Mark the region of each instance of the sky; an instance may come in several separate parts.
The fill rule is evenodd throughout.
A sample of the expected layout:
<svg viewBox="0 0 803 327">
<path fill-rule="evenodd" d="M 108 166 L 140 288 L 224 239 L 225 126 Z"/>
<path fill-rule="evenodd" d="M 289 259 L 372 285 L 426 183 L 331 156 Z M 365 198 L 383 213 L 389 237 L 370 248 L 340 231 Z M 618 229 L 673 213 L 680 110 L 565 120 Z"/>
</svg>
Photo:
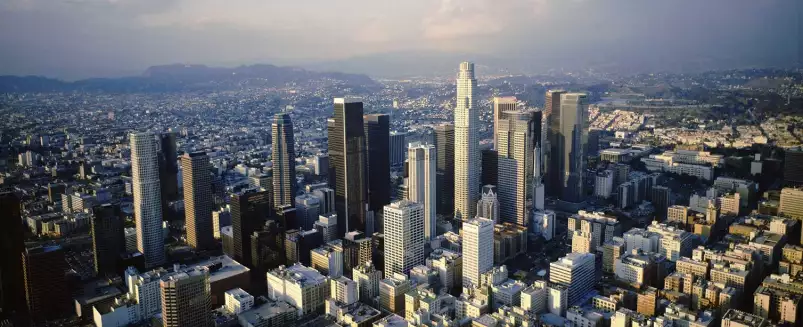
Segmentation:
<svg viewBox="0 0 803 327">
<path fill-rule="evenodd" d="M 0 74 L 39 75 L 68 79 L 141 74 L 148 66 L 177 63 L 229 66 L 260 63 L 338 68 L 336 63 L 387 56 L 434 54 L 453 54 L 465 57 L 492 58 L 509 64 L 511 69 L 525 66 L 546 69 L 552 66 L 581 68 L 585 65 L 637 65 L 669 69 L 691 64 L 705 67 L 791 65 L 800 62 L 803 49 L 803 6 L 799 0 L 0 0 Z M 351 62 L 350 69 L 361 68 L 359 62 Z"/>
</svg>

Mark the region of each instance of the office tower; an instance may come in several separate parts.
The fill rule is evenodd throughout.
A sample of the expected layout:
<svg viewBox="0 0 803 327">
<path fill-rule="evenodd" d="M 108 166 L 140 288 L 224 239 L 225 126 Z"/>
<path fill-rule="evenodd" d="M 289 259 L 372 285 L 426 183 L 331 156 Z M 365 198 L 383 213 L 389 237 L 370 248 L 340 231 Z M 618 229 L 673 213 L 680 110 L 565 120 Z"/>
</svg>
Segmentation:
<svg viewBox="0 0 803 327">
<path fill-rule="evenodd" d="M 312 191 L 312 194 L 319 199 L 320 205 L 319 211 L 319 215 L 324 215 L 332 213 L 335 213 L 335 191 L 330 188 L 326 187 Z"/>
<path fill-rule="evenodd" d="M 537 211 L 543 211 L 545 208 L 545 201 L 546 191 L 543 179 L 543 172 L 542 168 L 543 164 L 543 153 L 540 143 L 534 148 L 532 182 L 533 186 L 532 193 L 532 197 L 533 209 Z"/>
<path fill-rule="evenodd" d="M 221 234 L 220 232 L 223 227 L 231 227 L 231 214 L 228 206 L 212 212 L 213 231 L 213 235 L 215 239 L 221 239 Z"/>
<path fill-rule="evenodd" d="M 251 250 L 251 262 L 255 270 L 253 273 L 263 273 L 268 270 L 273 269 L 281 265 L 285 264 L 286 260 L 285 239 L 285 229 L 280 224 L 273 220 L 266 222 L 261 231 L 256 231 L 250 236 Z"/>
<path fill-rule="evenodd" d="M 583 176 L 585 172 L 585 154 L 587 143 L 588 120 L 587 115 L 587 95 L 580 93 L 567 93 L 561 95 L 559 115 L 559 124 L 552 124 L 555 141 L 552 146 L 553 165 L 549 165 L 559 174 L 558 181 L 559 199 L 566 202 L 576 203 L 583 201 Z"/>
<path fill-rule="evenodd" d="M 161 195 L 156 141 L 152 133 L 131 133 L 130 137 L 132 176 L 132 188 L 137 237 L 137 249 L 144 255 L 146 267 L 153 267 L 163 264 L 165 260 L 164 238 L 162 228 L 162 218 Z"/>
<path fill-rule="evenodd" d="M 335 209 L 337 213 L 337 219 L 338 235 L 344 235 L 347 231 L 356 230 L 365 231 L 367 216 L 366 209 L 368 204 L 366 148 L 365 132 L 363 124 L 363 103 L 357 100 L 341 98 L 334 98 L 334 118 L 328 119 L 328 136 L 330 161 L 329 184 L 335 191 Z"/>
<path fill-rule="evenodd" d="M 162 202 L 162 213 L 164 216 L 168 212 L 169 203 L 179 199 L 178 174 L 176 136 L 172 131 L 158 135 L 159 148 L 158 155 L 159 176 Z"/>
<path fill-rule="evenodd" d="M 372 114 L 364 116 L 364 121 L 366 152 L 368 190 L 368 210 L 375 212 L 381 211 L 384 206 L 390 203 L 390 155 L 389 151 L 390 137 L 389 127 L 390 123 L 389 116 L 385 114 Z"/>
<path fill-rule="evenodd" d="M 784 163 L 784 185 L 789 186 L 803 186 L 803 150 L 799 149 L 790 149 L 785 152 Z"/>
<path fill-rule="evenodd" d="M 209 159 L 205 152 L 196 152 L 194 153 L 186 153 L 181 157 L 185 212 L 185 223 L 187 235 L 187 241 L 189 245 L 197 249 L 209 249 L 215 246 L 212 220 L 213 202 L 213 196 L 211 188 L 210 166 Z"/>
<path fill-rule="evenodd" d="M 379 285 L 380 297 L 380 308 L 397 314 L 404 314 L 405 308 L 405 294 L 411 290 L 411 285 L 410 281 L 405 274 L 399 273 L 395 273 L 391 274 L 386 272 L 386 278 L 380 281 Z"/>
<path fill-rule="evenodd" d="M 476 218 L 463 222 L 463 247 L 462 251 L 463 259 L 463 286 L 472 288 L 480 286 L 480 276 L 484 273 L 493 268 L 494 258 L 494 224 L 492 220 L 481 218 Z"/>
<path fill-rule="evenodd" d="M 272 124 L 272 148 L 273 194 L 275 206 L 286 205 L 294 205 L 293 201 L 296 195 L 295 156 L 293 125 L 289 114 L 285 113 L 279 113 L 274 116 L 274 120 Z"/>
<path fill-rule="evenodd" d="M 424 263 L 424 245 L 425 241 L 424 232 L 424 210 L 423 205 L 404 200 L 386 205 L 384 210 L 385 238 L 385 255 L 384 274 L 389 275 L 396 273 L 406 274 L 415 266 L 420 265 Z"/>
<path fill-rule="evenodd" d="M 496 186 L 492 185 L 486 185 L 482 187 L 481 198 L 478 202 L 477 207 L 477 217 L 485 218 L 491 220 L 495 223 L 499 223 L 500 212 L 499 205 L 500 205 L 497 196 Z"/>
<path fill-rule="evenodd" d="M 573 305 L 591 291 L 596 283 L 595 258 L 595 254 L 585 253 L 569 253 L 564 257 L 550 264 L 550 282 L 562 284 L 568 286 L 568 304 Z"/>
<path fill-rule="evenodd" d="M 290 265 L 299 262 L 306 266 L 311 266 L 311 251 L 316 248 L 320 247 L 324 244 L 324 240 L 319 232 L 315 230 L 302 231 L 296 230 L 288 230 L 285 234 L 285 242 L 284 244 L 286 260 L 287 264 Z"/>
<path fill-rule="evenodd" d="M 778 215 L 781 216 L 803 220 L 803 188 L 783 188 L 781 192 L 779 208 L 778 209 Z"/>
<path fill-rule="evenodd" d="M 198 326 L 212 326 L 211 303 L 211 292 L 208 267 L 196 267 L 163 278 L 160 282 L 162 305 L 162 326 L 169 327 Z"/>
<path fill-rule="evenodd" d="M 60 246 L 27 248 L 22 255 L 22 271 L 24 278 L 24 286 L 26 297 L 26 303 L 31 320 L 36 321 L 53 320 L 63 317 L 69 310 L 72 304 L 70 291 L 65 276 L 67 268 L 64 251 Z"/>
<path fill-rule="evenodd" d="M 594 196 L 599 198 L 606 199 L 610 198 L 613 192 L 614 184 L 614 174 L 612 170 L 601 170 L 596 173 L 595 179 L 594 190 Z"/>
<path fill-rule="evenodd" d="M 126 252 L 125 246 L 124 225 L 125 220 L 121 211 L 119 205 L 103 204 L 92 209 L 93 213 L 90 226 L 94 258 L 94 266 L 96 275 L 116 273 L 117 267 L 117 263 L 120 257 L 120 254 Z"/>
<path fill-rule="evenodd" d="M 330 285 L 330 295 L 329 297 L 340 304 L 344 304 L 349 305 L 357 302 L 359 294 L 356 282 L 346 277 L 341 277 L 330 279 L 329 283 Z"/>
<path fill-rule="evenodd" d="M 416 142 L 410 144 L 408 150 L 408 157 L 409 177 L 407 178 L 408 194 L 407 199 L 423 205 L 424 211 L 424 231 L 426 240 L 432 239 L 436 234 L 436 226 L 437 222 L 436 213 L 437 186 L 436 177 L 436 148 L 432 145 Z"/>
<path fill-rule="evenodd" d="M 311 268 L 314 268 L 322 274 L 332 278 L 336 278 L 342 276 L 344 271 L 344 251 L 341 240 L 334 240 L 334 241 L 324 244 L 320 247 L 311 250 Z"/>
<path fill-rule="evenodd" d="M 536 210 L 533 215 L 533 231 L 536 235 L 540 235 L 547 241 L 551 240 L 555 233 L 555 219 L 556 215 L 554 211 L 548 210 Z"/>
<path fill-rule="evenodd" d="M 20 211 L 20 201 L 14 193 L 4 191 L 0 196 L 0 241 L 0 247 L 4 251 L 0 258 L 0 308 L 0 320 L 16 316 L 24 316 L 26 311 L 25 300 L 25 290 L 23 286 L 23 278 L 21 262 L 22 255 L 25 250 L 24 239 L 24 228 Z"/>
<path fill-rule="evenodd" d="M 614 237 L 612 240 L 608 241 L 603 244 L 602 251 L 602 271 L 608 273 L 614 273 L 614 270 L 616 262 L 625 252 L 626 248 L 625 240 L 620 237 Z"/>
<path fill-rule="evenodd" d="M 680 223 L 684 225 L 687 224 L 689 209 L 688 207 L 679 205 L 674 205 L 667 208 L 667 214 L 666 212 L 668 222 L 673 222 Z"/>
<path fill-rule="evenodd" d="M 454 111 L 455 127 L 455 177 L 455 203 L 454 214 L 457 219 L 465 221 L 475 216 L 476 202 L 479 198 L 481 160 L 479 148 L 479 110 L 476 106 L 474 95 L 477 85 L 477 81 L 474 75 L 474 63 L 464 62 L 460 64 L 460 69 L 457 79 L 456 107 Z"/>
<path fill-rule="evenodd" d="M 658 217 L 665 218 L 668 209 L 671 196 L 671 193 L 669 188 L 662 186 L 653 186 L 651 192 L 651 201 L 655 209 L 656 215 Z"/>
<path fill-rule="evenodd" d="M 342 240 L 342 244 L 344 252 L 344 275 L 351 277 L 352 269 L 372 260 L 372 240 L 363 233 L 358 231 L 353 231 L 346 234 Z"/>
<path fill-rule="evenodd" d="M 298 221 L 297 213 L 295 207 L 291 205 L 280 205 L 274 208 L 274 218 L 281 226 L 283 230 L 292 229 L 300 229 L 301 227 Z"/>
<path fill-rule="evenodd" d="M 389 138 L 389 149 L 390 165 L 395 166 L 400 166 L 404 164 L 407 146 L 406 137 L 407 133 L 395 131 L 391 131 Z"/>
<path fill-rule="evenodd" d="M 282 266 L 267 273 L 268 292 L 268 298 L 274 301 L 283 301 L 288 303 L 297 308 L 299 317 L 322 312 L 324 308 L 324 304 L 329 292 L 329 286 L 327 278 L 314 269 L 295 263 L 297 264 L 286 267 Z"/>
<path fill-rule="evenodd" d="M 481 167 L 482 167 L 480 180 L 483 185 L 497 185 L 498 181 L 498 157 L 497 150 L 493 149 L 482 149 L 481 152 Z"/>
<path fill-rule="evenodd" d="M 516 111 L 518 107 L 518 101 L 516 97 L 512 96 L 508 96 L 504 97 L 493 97 L 493 118 L 494 126 L 493 124 L 494 145 L 496 149 L 498 149 L 499 143 L 498 137 L 499 129 L 499 122 L 508 118 L 508 112 Z"/>
<path fill-rule="evenodd" d="M 560 182 L 562 176 L 558 167 L 559 161 L 558 146 L 561 142 L 560 137 L 559 139 L 561 96 L 567 92 L 560 90 L 548 90 L 545 96 L 545 104 L 543 113 L 544 117 L 544 127 L 546 139 L 544 150 L 546 159 L 545 165 L 547 193 L 551 196 L 556 197 L 560 197 L 561 193 Z"/>
<path fill-rule="evenodd" d="M 249 267 L 253 267 L 251 249 L 251 237 L 255 231 L 259 230 L 270 215 L 272 198 L 270 192 L 266 191 L 251 191 L 232 195 L 230 201 L 232 221 L 233 251 L 233 259 Z"/>
<path fill-rule="evenodd" d="M 380 295 L 379 290 L 379 283 L 382 278 L 382 271 L 377 270 L 375 266 L 370 261 L 353 268 L 352 272 L 353 280 L 356 282 L 359 294 L 360 301 L 367 304 L 374 304 Z"/>
<path fill-rule="evenodd" d="M 497 148 L 498 160 L 498 195 L 502 220 L 524 226 L 529 225 L 529 210 L 526 203 L 532 190 L 528 187 L 533 179 L 533 170 L 535 142 L 537 130 L 535 126 L 540 124 L 540 112 L 530 111 L 524 112 L 505 112 L 506 118 L 499 121 L 496 136 L 498 140 Z"/>
<path fill-rule="evenodd" d="M 614 177 L 613 180 L 613 187 L 617 187 L 628 180 L 630 171 L 630 166 L 626 164 L 617 163 L 613 168 Z"/>
<path fill-rule="evenodd" d="M 317 197 L 306 192 L 305 194 L 297 196 L 295 199 L 296 217 L 298 222 L 299 228 L 303 230 L 307 230 L 312 229 L 315 222 L 321 213 L 320 199 Z"/>
<path fill-rule="evenodd" d="M 314 225 L 314 229 L 318 231 L 322 236 L 323 241 L 326 243 L 330 242 L 336 239 L 338 239 L 337 234 L 338 230 L 337 225 L 337 216 L 334 214 L 327 215 L 320 215 L 318 221 L 316 221 Z"/>
<path fill-rule="evenodd" d="M 454 213 L 454 140 L 454 124 L 441 124 L 434 127 L 437 158 L 437 172 L 436 183 L 438 191 L 437 202 L 438 200 L 437 213 L 451 217 Z"/>
</svg>

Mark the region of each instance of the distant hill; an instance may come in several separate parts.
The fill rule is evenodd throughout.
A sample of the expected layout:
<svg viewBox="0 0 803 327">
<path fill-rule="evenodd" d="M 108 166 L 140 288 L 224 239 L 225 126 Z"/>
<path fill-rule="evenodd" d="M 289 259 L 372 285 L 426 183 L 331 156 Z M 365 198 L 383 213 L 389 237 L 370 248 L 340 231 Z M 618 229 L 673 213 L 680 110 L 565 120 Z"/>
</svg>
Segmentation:
<svg viewBox="0 0 803 327">
<path fill-rule="evenodd" d="M 0 76 L 0 93 L 29 92 L 59 92 L 82 91 L 119 92 L 161 92 L 199 90 L 233 89 L 245 87 L 274 87 L 292 83 L 303 83 L 325 79 L 340 81 L 350 85 L 373 86 L 377 83 L 366 75 L 331 72 L 316 72 L 294 67 L 282 67 L 266 64 L 242 66 L 232 68 L 210 67 L 202 65 L 189 65 L 175 64 L 150 67 L 140 76 L 113 78 L 94 78 L 70 82 L 38 76 Z"/>
</svg>

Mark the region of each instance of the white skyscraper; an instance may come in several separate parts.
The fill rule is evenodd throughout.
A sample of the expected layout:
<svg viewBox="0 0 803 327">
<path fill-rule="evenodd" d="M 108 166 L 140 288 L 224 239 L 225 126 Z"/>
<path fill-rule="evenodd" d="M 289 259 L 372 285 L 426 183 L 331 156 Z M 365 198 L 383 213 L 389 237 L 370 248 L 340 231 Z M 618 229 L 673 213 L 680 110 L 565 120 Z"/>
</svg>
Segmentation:
<svg viewBox="0 0 803 327">
<path fill-rule="evenodd" d="M 479 197 L 480 157 L 478 133 L 479 123 L 479 110 L 475 104 L 474 94 L 477 84 L 474 74 L 474 64 L 469 62 L 460 63 L 460 69 L 457 80 L 457 86 L 456 107 L 454 111 L 455 124 L 455 217 L 465 221 L 475 216 L 475 205 Z"/>
<path fill-rule="evenodd" d="M 423 205 L 405 200 L 394 202 L 384 207 L 385 249 L 385 275 L 396 273 L 406 274 L 415 266 L 424 264 L 424 209 Z"/>
<path fill-rule="evenodd" d="M 137 249 L 144 255 L 146 267 L 153 267 L 165 263 L 164 240 L 162 226 L 161 196 L 157 152 L 157 143 L 154 135 L 150 133 L 131 133 L 130 138 L 132 173 L 132 188 L 137 237 Z"/>
<path fill-rule="evenodd" d="M 424 231 L 426 240 L 431 240 L 436 234 L 436 226 L 437 222 L 436 215 L 437 204 L 436 197 L 437 190 L 436 185 L 436 166 L 437 160 L 435 145 L 423 144 L 416 142 L 410 144 L 408 148 L 408 158 L 409 176 L 407 180 L 408 193 L 408 200 L 424 205 Z"/>
<path fill-rule="evenodd" d="M 463 286 L 467 287 L 471 286 L 476 287 L 480 285 L 480 276 L 484 273 L 493 268 L 494 254 L 493 244 L 494 240 L 494 224 L 492 220 L 481 218 L 476 218 L 463 222 Z"/>
<path fill-rule="evenodd" d="M 500 212 L 496 186 L 492 185 L 485 185 L 482 189 L 482 194 L 480 199 L 477 204 L 477 217 L 485 218 L 494 221 L 494 223 L 499 223 L 499 218 Z"/>
<path fill-rule="evenodd" d="M 591 291 L 596 283 L 595 259 L 595 255 L 590 253 L 569 253 L 564 257 L 550 264 L 550 282 L 562 284 L 568 286 L 568 305 L 573 305 L 584 296 Z"/>
</svg>

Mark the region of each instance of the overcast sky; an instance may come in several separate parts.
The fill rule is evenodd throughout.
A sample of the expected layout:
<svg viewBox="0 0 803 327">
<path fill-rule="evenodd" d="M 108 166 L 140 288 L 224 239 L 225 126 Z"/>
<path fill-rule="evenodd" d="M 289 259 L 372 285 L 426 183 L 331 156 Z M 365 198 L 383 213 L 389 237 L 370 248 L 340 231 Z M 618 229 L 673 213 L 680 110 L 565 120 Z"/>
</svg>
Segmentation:
<svg viewBox="0 0 803 327">
<path fill-rule="evenodd" d="M 733 61 L 737 65 L 789 65 L 801 59 L 801 0 L 0 0 L 0 74 L 43 75 L 70 79 L 95 76 L 137 75 L 150 65 L 189 63 L 228 66 L 253 63 L 306 64 L 367 55 L 403 52 L 473 54 L 532 60 L 615 58 L 657 58 L 661 60 L 692 61 L 703 57 Z"/>
</svg>

